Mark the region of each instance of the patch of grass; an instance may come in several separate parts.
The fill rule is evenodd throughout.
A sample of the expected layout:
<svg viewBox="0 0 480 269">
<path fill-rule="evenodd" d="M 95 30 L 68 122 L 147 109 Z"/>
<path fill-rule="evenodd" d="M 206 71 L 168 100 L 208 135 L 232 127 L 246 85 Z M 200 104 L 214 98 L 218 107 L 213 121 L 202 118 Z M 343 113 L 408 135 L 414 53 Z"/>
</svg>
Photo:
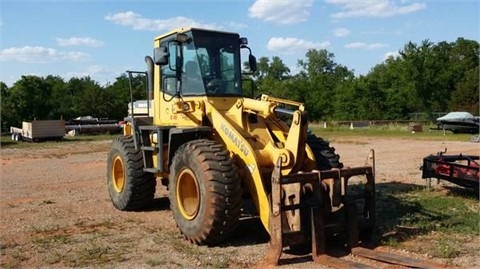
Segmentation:
<svg viewBox="0 0 480 269">
<path fill-rule="evenodd" d="M 64 136 L 63 140 L 59 141 L 46 141 L 38 142 L 16 141 L 12 141 L 10 135 L 4 135 L 0 136 L 0 149 L 7 148 L 49 148 L 61 145 L 78 142 L 98 141 L 111 140 L 119 134 L 101 134 L 97 135 L 81 135 L 72 137 L 70 136 Z"/>
<path fill-rule="evenodd" d="M 33 239 L 32 242 L 43 245 L 58 244 L 68 244 L 73 241 L 72 240 L 71 236 L 67 234 L 57 234 L 53 235 L 44 237 L 36 238 Z"/>
<path fill-rule="evenodd" d="M 164 259 L 160 258 L 151 258 L 147 260 L 146 263 L 148 266 L 153 267 L 164 265 L 167 265 L 168 263 L 168 261 Z"/>
<path fill-rule="evenodd" d="M 427 191 L 423 188 L 405 184 L 407 187 L 399 187 L 399 184 L 385 183 L 390 186 L 379 186 L 381 191 L 377 193 L 377 224 L 378 230 L 377 239 L 384 245 L 396 247 L 405 244 L 415 245 L 418 251 L 442 258 L 454 258 L 460 254 L 461 245 L 458 238 L 471 238 L 479 235 L 478 227 L 480 220 L 478 198 L 474 196 L 453 194 L 447 194 L 441 191 Z M 424 237 L 428 235 L 428 239 Z"/>
<path fill-rule="evenodd" d="M 56 250 L 51 250 L 44 259 L 44 260 L 47 264 L 51 265 L 59 263 L 64 260 L 64 255 L 58 251 Z"/>
<path fill-rule="evenodd" d="M 198 245 L 191 244 L 185 241 L 181 242 L 175 242 L 172 246 L 174 250 L 189 256 L 200 256 L 204 254 L 204 253 L 201 248 L 202 247 L 196 246 Z"/>
<path fill-rule="evenodd" d="M 230 260 L 229 255 L 223 254 L 219 255 L 215 255 L 212 259 L 212 256 L 208 256 L 205 260 L 205 257 L 202 261 L 202 266 L 204 266 L 210 268 L 228 268 L 230 264 Z"/>
<path fill-rule="evenodd" d="M 165 251 L 181 253 L 181 255 L 186 256 L 197 261 L 192 267 L 213 268 L 228 268 L 231 263 L 231 258 L 236 256 L 234 251 L 229 251 L 219 248 L 213 256 L 211 247 L 194 245 L 185 240 L 177 232 L 161 231 L 155 231 L 152 239 L 155 244 L 163 245 L 168 242 L 168 247 L 164 248 Z M 176 264 L 175 260 L 169 260 L 154 258 L 152 258 L 145 263 L 150 266 L 155 266 L 167 264 Z"/>
<path fill-rule="evenodd" d="M 120 262 L 126 260 L 122 257 L 124 252 L 119 252 L 118 249 L 113 249 L 108 246 L 104 246 L 97 244 L 91 243 L 76 250 L 73 257 L 70 258 L 67 262 L 69 266 L 78 267 L 83 267 L 99 265 L 105 265 L 111 262 Z"/>
<path fill-rule="evenodd" d="M 15 251 L 11 254 L 12 258 L 16 260 L 21 262 L 22 261 L 28 260 L 29 259 L 27 255 L 23 252 L 23 251 L 17 250 Z"/>
<path fill-rule="evenodd" d="M 400 196 L 406 203 L 419 207 L 419 210 L 411 212 L 406 212 L 401 219 L 401 225 L 416 227 L 434 231 L 438 231 L 447 233 L 474 234 L 478 232 L 479 215 L 478 214 L 478 202 L 458 196 L 445 196 L 445 194 L 437 192 L 428 192 L 423 191 L 419 192 L 408 193 Z"/>
<path fill-rule="evenodd" d="M 48 233 L 52 233 L 56 232 L 60 230 L 60 226 L 55 224 L 52 225 L 38 226 L 36 226 L 32 227 L 33 232 L 38 234 L 43 233 L 47 234 Z"/>
<path fill-rule="evenodd" d="M 448 238 L 440 238 L 435 246 L 434 255 L 441 258 L 454 258 L 459 256 L 460 252 L 461 246 L 459 243 Z"/>
<path fill-rule="evenodd" d="M 43 199 L 42 204 L 48 204 L 46 205 L 51 204 L 55 204 L 55 202 L 51 200 L 44 200 Z"/>
<path fill-rule="evenodd" d="M 23 261 L 27 261 L 29 258 L 23 249 L 13 249 L 9 251 L 7 251 L 4 249 L 2 249 L 2 253 L 0 260 L 0 268 L 20 268 Z"/>
<path fill-rule="evenodd" d="M 351 129 L 345 126 L 335 126 L 324 128 L 320 125 L 310 124 L 309 128 L 313 132 L 318 135 L 325 138 L 346 137 L 368 137 L 399 138 L 419 140 L 451 141 L 470 141 L 472 134 L 454 134 L 450 132 L 443 133 L 443 131 L 429 131 L 429 126 L 425 126 L 423 132 L 419 132 L 413 133 L 408 130 L 408 126 L 402 125 L 395 125 L 375 126 Z"/>
<path fill-rule="evenodd" d="M 88 231 L 95 232 L 101 229 L 113 229 L 118 228 L 119 224 L 112 221 L 112 220 L 107 219 L 102 221 L 93 223 L 88 223 L 84 221 L 80 221 L 76 223 L 75 222 L 75 226 L 79 228 L 83 231 Z"/>
</svg>

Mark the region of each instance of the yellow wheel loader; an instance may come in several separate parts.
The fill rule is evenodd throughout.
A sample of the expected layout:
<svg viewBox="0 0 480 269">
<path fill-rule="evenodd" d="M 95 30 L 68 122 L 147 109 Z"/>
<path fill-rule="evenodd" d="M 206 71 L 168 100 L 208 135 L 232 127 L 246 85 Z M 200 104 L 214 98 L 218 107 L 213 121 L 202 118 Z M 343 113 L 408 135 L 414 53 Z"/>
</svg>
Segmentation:
<svg viewBox="0 0 480 269">
<path fill-rule="evenodd" d="M 324 140 L 309 132 L 307 112 L 303 104 L 266 95 L 253 98 L 244 93 L 243 84 L 247 84 L 242 73 L 242 54 L 248 57 L 250 71 L 256 71 L 256 60 L 247 44 L 247 40 L 235 33 L 192 28 L 180 28 L 154 38 L 153 57 L 146 56 L 146 73 L 147 89 L 146 109 L 137 109 L 132 99 L 123 134 L 112 141 L 107 163 L 107 184 L 113 205 L 120 210 L 139 210 L 148 205 L 154 197 L 157 181 L 168 188 L 170 204 L 176 224 L 186 240 L 198 245 L 213 245 L 225 240 L 238 224 L 245 198 L 251 200 L 265 229 L 270 234 L 270 247 L 266 259 L 267 264 L 277 264 L 286 247 L 309 246 L 313 260 L 321 262 L 326 251 L 325 244 L 329 236 L 346 235 L 346 245 L 353 249 L 357 247 L 363 236 L 368 237 L 373 231 L 375 219 L 375 194 L 373 150 L 368 159 L 369 163 L 361 167 L 344 168 L 333 148 Z"/>
</svg>

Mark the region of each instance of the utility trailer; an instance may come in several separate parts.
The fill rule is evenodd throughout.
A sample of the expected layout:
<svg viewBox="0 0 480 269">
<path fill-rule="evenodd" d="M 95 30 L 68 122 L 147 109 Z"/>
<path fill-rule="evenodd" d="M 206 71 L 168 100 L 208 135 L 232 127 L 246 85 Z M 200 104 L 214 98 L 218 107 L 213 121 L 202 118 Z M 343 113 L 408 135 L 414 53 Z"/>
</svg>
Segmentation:
<svg viewBox="0 0 480 269">
<path fill-rule="evenodd" d="M 30 141 L 35 142 L 49 140 L 59 140 L 63 139 L 66 130 L 65 127 L 65 120 L 35 120 L 31 122 L 22 122 L 22 128 L 14 127 L 10 127 L 11 139 L 14 141 Z"/>
<path fill-rule="evenodd" d="M 422 178 L 427 179 L 436 178 L 439 180 L 443 179 L 458 185 L 478 192 L 479 190 L 480 175 L 479 168 L 479 162 L 480 156 L 472 155 L 465 155 L 461 154 L 455 155 L 445 155 L 446 150 L 442 152 L 439 152 L 435 155 L 429 155 L 423 159 L 422 174 Z M 431 183 L 429 180 L 429 187 Z"/>
</svg>

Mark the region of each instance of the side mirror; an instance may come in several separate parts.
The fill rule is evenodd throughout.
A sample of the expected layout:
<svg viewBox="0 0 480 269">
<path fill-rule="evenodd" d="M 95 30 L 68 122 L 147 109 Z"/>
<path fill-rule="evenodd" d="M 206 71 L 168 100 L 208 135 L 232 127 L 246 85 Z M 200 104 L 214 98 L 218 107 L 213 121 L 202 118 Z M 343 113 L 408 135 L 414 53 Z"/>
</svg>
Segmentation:
<svg viewBox="0 0 480 269">
<path fill-rule="evenodd" d="M 249 65 L 251 72 L 253 72 L 257 71 L 257 66 L 256 57 L 251 54 L 249 54 Z"/>
<path fill-rule="evenodd" d="M 157 47 L 159 48 L 154 48 L 154 63 L 157 65 L 164 65 L 168 64 L 169 57 L 170 55 L 166 47 Z"/>
<path fill-rule="evenodd" d="M 242 47 L 246 47 L 248 44 L 248 39 L 244 37 L 241 37 L 239 40 L 240 46 Z"/>
</svg>

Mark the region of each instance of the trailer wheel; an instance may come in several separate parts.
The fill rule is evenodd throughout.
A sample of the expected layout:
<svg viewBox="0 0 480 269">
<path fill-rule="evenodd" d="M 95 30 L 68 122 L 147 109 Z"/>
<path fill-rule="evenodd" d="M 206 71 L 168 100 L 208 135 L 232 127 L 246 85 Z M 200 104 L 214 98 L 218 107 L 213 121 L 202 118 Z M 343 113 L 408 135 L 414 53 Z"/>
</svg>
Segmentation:
<svg viewBox="0 0 480 269">
<path fill-rule="evenodd" d="M 335 149 L 329 145 L 329 143 L 321 138 L 313 134 L 308 134 L 306 142 L 312 150 L 316 160 L 317 164 L 319 170 L 329 170 L 333 168 L 343 168 L 343 163 L 340 162 L 340 156 L 335 153 Z"/>
<path fill-rule="evenodd" d="M 143 156 L 140 149 L 135 149 L 134 141 L 132 136 L 117 136 L 112 142 L 107 162 L 107 183 L 110 197 L 113 204 L 116 208 L 123 211 L 128 210 L 138 210 L 145 207 L 151 203 L 154 197 L 156 185 L 156 181 L 154 175 L 143 171 Z"/>
<path fill-rule="evenodd" d="M 184 237 L 192 243 L 200 245 L 210 245 L 218 243 L 230 235 L 238 223 L 242 201 L 242 193 L 240 180 L 235 165 L 223 145 L 211 140 L 201 139 L 188 142 L 179 148 L 173 158 L 170 169 L 169 186 L 169 193 L 170 205 L 177 225 Z"/>
</svg>

